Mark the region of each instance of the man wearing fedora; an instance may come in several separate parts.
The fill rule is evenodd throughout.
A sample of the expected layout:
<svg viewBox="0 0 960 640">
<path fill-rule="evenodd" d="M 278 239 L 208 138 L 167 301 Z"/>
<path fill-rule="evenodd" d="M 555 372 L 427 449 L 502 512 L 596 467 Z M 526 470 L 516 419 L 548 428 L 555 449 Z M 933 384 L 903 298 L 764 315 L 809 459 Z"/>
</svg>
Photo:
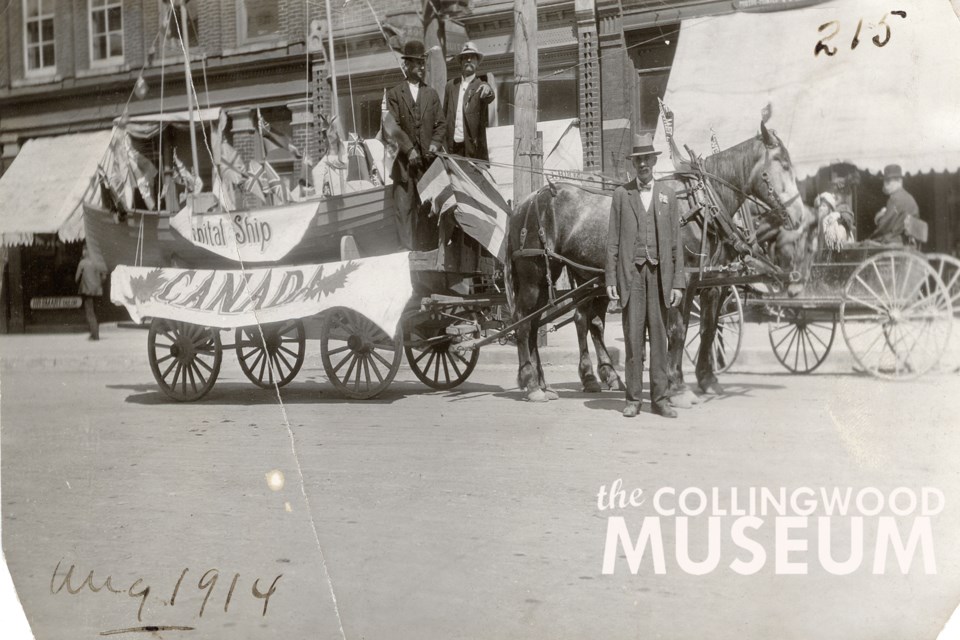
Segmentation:
<svg viewBox="0 0 960 640">
<path fill-rule="evenodd" d="M 401 243 L 405 248 L 412 250 L 435 247 L 438 237 L 436 227 L 420 217 L 421 202 L 417 189 L 417 181 L 432 160 L 435 153 L 442 147 L 445 130 L 444 116 L 437 92 L 423 81 L 426 52 L 422 42 L 413 40 L 405 43 L 402 54 L 402 68 L 406 78 L 387 92 L 386 100 L 388 110 L 404 135 L 398 136 L 397 142 L 399 150 L 391 172 L 398 215 L 398 227 Z"/>
<path fill-rule="evenodd" d="M 645 332 L 650 335 L 650 394 L 653 413 L 674 419 L 677 415 L 668 398 L 667 330 L 666 323 L 668 308 L 680 304 L 685 286 L 684 264 L 679 212 L 675 192 L 667 186 L 654 180 L 653 170 L 660 152 L 654 149 L 652 134 L 636 135 L 632 152 L 629 156 L 636 171 L 636 178 L 614 190 L 609 223 L 605 276 L 607 295 L 614 300 L 621 299 L 625 348 L 626 406 L 623 411 L 624 417 L 635 417 L 639 412 L 641 403 Z"/>
<path fill-rule="evenodd" d="M 901 166 L 894 164 L 884 167 L 884 181 L 883 190 L 888 196 L 886 206 L 877 213 L 874 220 L 877 226 L 870 239 L 883 244 L 899 244 L 904 242 L 906 229 L 906 220 L 908 216 L 919 217 L 919 209 L 914 197 L 903 188 L 903 176 Z"/>
<path fill-rule="evenodd" d="M 446 124 L 446 148 L 450 153 L 489 162 L 486 134 L 488 123 L 488 106 L 494 99 L 494 91 L 487 82 L 485 76 L 478 76 L 477 71 L 483 55 L 472 42 L 466 42 L 459 55 L 461 70 L 461 76 L 448 82 L 445 88 L 444 108 Z"/>
</svg>

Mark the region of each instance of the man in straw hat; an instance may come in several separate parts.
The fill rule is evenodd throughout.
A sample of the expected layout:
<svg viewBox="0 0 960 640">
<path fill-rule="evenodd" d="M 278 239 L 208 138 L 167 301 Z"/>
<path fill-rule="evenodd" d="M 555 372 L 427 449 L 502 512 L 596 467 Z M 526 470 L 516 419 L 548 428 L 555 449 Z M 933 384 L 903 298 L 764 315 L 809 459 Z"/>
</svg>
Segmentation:
<svg viewBox="0 0 960 640">
<path fill-rule="evenodd" d="M 919 217 L 919 209 L 914 197 L 903 188 L 903 175 L 901 167 L 895 164 L 885 166 L 883 174 L 884 178 L 883 192 L 889 196 L 886 205 L 875 216 L 876 229 L 869 239 L 884 244 L 899 244 L 904 242 L 908 216 Z"/>
<path fill-rule="evenodd" d="M 398 213 L 398 230 L 402 246 L 411 250 L 435 248 L 438 237 L 436 227 L 421 219 L 419 213 L 421 203 L 416 185 L 417 181 L 432 160 L 435 153 L 442 147 L 445 128 L 444 118 L 438 93 L 423 81 L 426 52 L 422 42 L 414 40 L 405 43 L 402 54 L 402 69 L 406 78 L 387 92 L 386 99 L 388 111 L 404 135 L 397 136 L 398 154 L 391 171 L 394 187 L 394 196 Z"/>
<path fill-rule="evenodd" d="M 488 106 L 494 99 L 494 91 L 487 82 L 486 76 L 478 76 L 477 71 L 483 55 L 472 42 L 466 42 L 459 55 L 461 75 L 446 84 L 444 104 L 446 126 L 446 148 L 451 153 L 489 162 L 486 134 L 488 123 Z"/>
<path fill-rule="evenodd" d="M 607 293 L 612 300 L 622 300 L 624 337 L 626 348 L 625 374 L 626 380 L 626 406 L 622 413 L 626 417 L 635 417 L 639 412 L 641 401 L 645 332 L 650 336 L 650 394 L 653 413 L 670 418 L 678 416 L 667 395 L 668 380 L 666 323 L 668 308 L 680 304 L 685 286 L 684 264 L 679 211 L 674 190 L 654 180 L 653 170 L 660 152 L 654 148 L 652 134 L 635 135 L 633 150 L 629 155 L 636 171 L 636 178 L 614 190 L 609 223 L 605 276 Z"/>
</svg>

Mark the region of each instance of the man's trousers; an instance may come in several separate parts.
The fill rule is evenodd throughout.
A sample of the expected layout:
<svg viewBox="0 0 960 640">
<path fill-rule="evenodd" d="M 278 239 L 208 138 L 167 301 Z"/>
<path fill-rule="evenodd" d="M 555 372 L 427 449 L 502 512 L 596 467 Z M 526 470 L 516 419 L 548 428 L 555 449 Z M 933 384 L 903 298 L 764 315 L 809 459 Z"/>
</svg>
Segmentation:
<svg viewBox="0 0 960 640">
<path fill-rule="evenodd" d="M 653 405 L 659 405 L 667 400 L 668 380 L 667 351 L 667 332 L 666 328 L 667 308 L 660 284 L 659 267 L 646 262 L 641 266 L 635 265 L 628 299 L 622 314 L 626 354 L 625 369 L 627 402 L 640 403 L 643 389 L 644 334 L 649 332 L 650 346 L 650 375 L 651 397 Z"/>
</svg>

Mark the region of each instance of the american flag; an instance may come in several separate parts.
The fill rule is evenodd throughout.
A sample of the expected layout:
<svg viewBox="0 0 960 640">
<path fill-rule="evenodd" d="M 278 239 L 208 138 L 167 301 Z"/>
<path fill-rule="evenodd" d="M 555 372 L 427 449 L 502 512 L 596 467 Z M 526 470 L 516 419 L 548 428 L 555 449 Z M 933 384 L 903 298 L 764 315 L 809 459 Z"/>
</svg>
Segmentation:
<svg viewBox="0 0 960 640">
<path fill-rule="evenodd" d="M 453 209 L 457 222 L 464 231 L 483 245 L 494 256 L 504 263 L 506 256 L 506 235 L 510 209 L 489 172 L 481 166 L 466 160 L 456 161 L 438 156 L 417 183 L 422 202 L 432 202 L 433 209 L 438 215 Z"/>
</svg>

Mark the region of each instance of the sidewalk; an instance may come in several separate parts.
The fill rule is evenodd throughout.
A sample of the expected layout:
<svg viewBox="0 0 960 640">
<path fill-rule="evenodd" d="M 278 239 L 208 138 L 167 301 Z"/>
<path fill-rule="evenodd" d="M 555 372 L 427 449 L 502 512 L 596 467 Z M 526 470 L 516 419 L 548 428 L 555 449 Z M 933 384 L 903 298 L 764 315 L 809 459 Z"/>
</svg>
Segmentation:
<svg viewBox="0 0 960 640">
<path fill-rule="evenodd" d="M 0 335 L 0 371 L 40 371 L 53 369 L 75 371 L 118 371 L 149 370 L 147 358 L 147 326 L 139 327 L 129 322 L 102 324 L 100 341 L 89 341 L 86 332 Z M 747 324 L 745 328 L 741 349 L 732 371 L 760 368 L 785 371 L 776 360 L 768 341 L 766 325 Z M 571 323 L 547 335 L 547 346 L 541 348 L 541 357 L 545 366 L 578 366 L 579 350 L 575 328 Z M 495 343 L 481 348 L 480 366 L 517 366 L 517 353 L 515 345 Z M 605 334 L 611 358 L 618 369 L 623 370 L 623 337 L 620 316 L 609 315 Z M 838 328 L 832 351 L 822 369 L 850 371 L 854 360 L 847 350 Z M 308 340 L 304 368 L 322 369 L 319 340 Z M 233 344 L 232 331 L 221 333 L 224 344 Z M 692 376 L 692 365 L 685 361 L 685 370 Z M 225 360 L 235 359 L 232 353 L 224 353 Z M 597 362 L 590 342 L 591 358 Z"/>
</svg>

